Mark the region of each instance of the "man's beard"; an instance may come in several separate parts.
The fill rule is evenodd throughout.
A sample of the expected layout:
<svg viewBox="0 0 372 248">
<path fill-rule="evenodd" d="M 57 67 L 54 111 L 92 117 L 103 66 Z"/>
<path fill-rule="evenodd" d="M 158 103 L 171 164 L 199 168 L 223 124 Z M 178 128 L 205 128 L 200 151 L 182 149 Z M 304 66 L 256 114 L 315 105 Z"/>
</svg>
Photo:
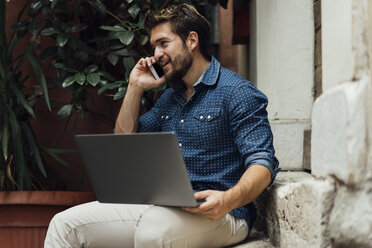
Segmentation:
<svg viewBox="0 0 372 248">
<path fill-rule="evenodd" d="M 184 83 L 182 79 L 187 73 L 191 67 L 193 60 L 192 54 L 184 47 L 183 51 L 181 51 L 181 53 L 177 55 L 170 61 L 172 66 L 172 70 L 170 75 L 165 74 L 165 78 L 168 82 L 171 87 L 175 89 L 184 89 L 185 87 Z"/>
</svg>

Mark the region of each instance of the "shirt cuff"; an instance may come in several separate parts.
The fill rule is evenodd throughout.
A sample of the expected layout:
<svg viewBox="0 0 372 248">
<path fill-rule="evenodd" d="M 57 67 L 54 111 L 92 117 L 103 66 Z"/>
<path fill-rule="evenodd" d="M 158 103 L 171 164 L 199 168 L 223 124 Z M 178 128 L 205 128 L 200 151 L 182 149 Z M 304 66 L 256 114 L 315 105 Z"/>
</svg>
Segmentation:
<svg viewBox="0 0 372 248">
<path fill-rule="evenodd" d="M 270 185 L 273 183 L 277 174 L 280 170 L 279 166 L 278 168 L 279 163 L 276 157 L 271 156 L 271 154 L 267 152 L 258 152 L 253 154 L 246 158 L 245 163 L 245 165 L 247 169 L 251 166 L 256 164 L 261 165 L 267 168 L 271 173 L 271 181 Z"/>
</svg>

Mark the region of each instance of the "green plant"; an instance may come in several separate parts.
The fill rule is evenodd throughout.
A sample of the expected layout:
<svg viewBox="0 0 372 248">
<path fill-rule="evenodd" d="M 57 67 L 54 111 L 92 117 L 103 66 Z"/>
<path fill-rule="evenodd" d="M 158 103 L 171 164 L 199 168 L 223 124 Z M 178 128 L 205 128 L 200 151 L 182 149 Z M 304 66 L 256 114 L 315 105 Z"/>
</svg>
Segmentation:
<svg viewBox="0 0 372 248">
<path fill-rule="evenodd" d="M 64 119 L 77 111 L 82 117 L 88 109 L 85 103 L 86 88 L 97 87 L 99 95 L 105 92 L 106 95 L 111 96 L 116 100 L 124 97 L 128 83 L 129 73 L 140 57 L 152 55 L 151 49 L 148 43 L 149 37 L 143 25 L 144 19 L 147 11 L 161 8 L 169 4 L 181 2 L 193 3 L 199 9 L 209 5 L 216 5 L 217 3 L 226 8 L 228 0 L 200 1 L 164 0 L 78 0 L 74 1 L 64 0 L 37 0 L 32 3 L 30 19 L 22 25 L 32 25 L 44 38 L 52 40 L 52 45 L 46 48 L 41 55 L 41 60 L 46 61 L 56 69 L 58 79 L 56 85 L 72 90 L 72 97 L 70 102 L 61 107 L 58 113 L 59 119 Z M 144 108 L 150 108 L 157 91 L 164 89 L 160 88 L 146 92 L 142 101 Z M 235 2 L 246 2 L 244 0 Z"/>
<path fill-rule="evenodd" d="M 28 44 L 27 48 L 20 52 L 18 56 L 14 57 L 15 50 L 22 49 L 23 43 L 18 45 L 21 40 L 28 41 L 23 39 L 27 32 L 35 30 L 31 25 L 27 30 L 23 29 L 18 29 L 17 25 L 12 26 L 12 31 L 8 40 L 7 38 L 6 21 L 6 2 L 3 0 L 0 3 L 0 138 L 1 142 L 0 147 L 0 190 L 30 190 L 40 185 L 39 175 L 44 178 L 47 176 L 43 160 L 41 155 L 41 151 L 49 152 L 53 157 L 55 152 L 60 152 L 57 150 L 53 151 L 39 145 L 30 126 L 29 120 L 35 116 L 33 108 L 33 103 L 37 100 L 42 97 L 50 111 L 51 107 L 48 95 L 47 84 L 42 70 L 38 62 L 31 53 L 35 44 L 38 34 L 37 32 L 33 32 L 33 41 Z M 23 75 L 22 68 L 26 61 L 30 61 L 39 85 L 35 86 L 38 89 L 26 98 L 23 92 L 26 88 L 25 83 L 33 75 Z M 30 5 L 26 1 L 18 16 L 17 23 L 20 23 L 21 17 Z"/>
</svg>

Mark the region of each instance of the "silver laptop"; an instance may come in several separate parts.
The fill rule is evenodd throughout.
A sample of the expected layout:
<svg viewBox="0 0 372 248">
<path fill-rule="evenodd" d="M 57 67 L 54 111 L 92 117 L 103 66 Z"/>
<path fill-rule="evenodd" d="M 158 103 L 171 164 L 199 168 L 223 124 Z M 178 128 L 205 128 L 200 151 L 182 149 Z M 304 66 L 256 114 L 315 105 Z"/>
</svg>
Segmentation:
<svg viewBox="0 0 372 248">
<path fill-rule="evenodd" d="M 168 206 L 197 206 L 198 204 L 194 197 L 193 189 L 191 185 L 176 135 L 173 133 L 137 133 L 135 134 L 107 134 L 85 135 L 76 135 L 75 138 L 94 191 L 99 202 L 110 203 L 150 204 Z"/>
</svg>

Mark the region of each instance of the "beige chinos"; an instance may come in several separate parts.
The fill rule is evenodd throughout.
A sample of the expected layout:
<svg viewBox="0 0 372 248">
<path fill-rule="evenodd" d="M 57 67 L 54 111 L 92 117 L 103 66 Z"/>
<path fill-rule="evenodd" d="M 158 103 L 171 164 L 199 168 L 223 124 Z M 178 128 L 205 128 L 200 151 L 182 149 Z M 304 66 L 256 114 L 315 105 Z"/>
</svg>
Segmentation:
<svg viewBox="0 0 372 248">
<path fill-rule="evenodd" d="M 150 248 L 161 247 L 174 247 L 178 248 L 187 247 L 222 247 L 237 243 L 245 239 L 248 233 L 248 227 L 246 221 L 242 219 L 236 218 L 230 214 L 217 221 L 212 221 L 201 216 L 184 211 L 179 208 L 154 206 L 150 205 L 108 204 L 104 204 L 97 202 L 92 202 L 73 207 L 56 215 L 52 220 L 50 224 L 45 242 L 45 248 L 71 248 L 82 247 L 86 248 L 97 247 L 102 248 L 127 247 Z"/>
</svg>

